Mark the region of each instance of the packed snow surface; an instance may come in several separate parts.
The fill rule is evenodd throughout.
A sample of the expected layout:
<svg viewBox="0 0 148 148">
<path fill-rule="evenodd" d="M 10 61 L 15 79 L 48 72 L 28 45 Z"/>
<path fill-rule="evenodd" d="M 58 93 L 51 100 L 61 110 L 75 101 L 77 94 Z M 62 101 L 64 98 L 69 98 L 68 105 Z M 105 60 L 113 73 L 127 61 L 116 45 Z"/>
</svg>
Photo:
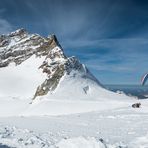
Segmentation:
<svg viewBox="0 0 148 148">
<path fill-rule="evenodd" d="M 148 103 L 146 101 L 142 101 L 142 104 L 147 103 L 137 110 L 130 107 L 132 106 L 116 108 L 108 110 L 100 110 L 94 112 L 84 113 L 80 113 L 68 115 L 50 116 L 28 116 L 30 117 L 22 116 L 0 117 L 0 143 L 7 146 L 12 147 L 22 148 L 24 147 L 28 148 L 33 147 L 31 148 L 45 147 L 58 148 L 56 147 L 63 148 L 84 148 L 82 147 L 91 148 L 137 148 L 148 148 L 148 115 L 146 112 L 146 108 L 148 107 Z"/>
</svg>

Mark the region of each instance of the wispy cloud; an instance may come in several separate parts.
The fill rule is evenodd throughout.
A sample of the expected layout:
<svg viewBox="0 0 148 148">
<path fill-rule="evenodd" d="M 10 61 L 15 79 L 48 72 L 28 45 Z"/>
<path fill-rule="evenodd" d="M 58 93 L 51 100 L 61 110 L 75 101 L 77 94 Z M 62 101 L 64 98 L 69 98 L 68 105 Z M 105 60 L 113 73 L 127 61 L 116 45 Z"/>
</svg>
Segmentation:
<svg viewBox="0 0 148 148">
<path fill-rule="evenodd" d="M 79 47 L 72 49 L 67 50 L 68 55 L 70 53 L 69 52 L 74 55 L 75 55 L 80 58 L 82 62 L 86 64 L 100 80 L 104 83 L 138 83 L 140 78 L 143 73 L 147 72 L 148 62 L 147 63 L 148 47 L 148 40 L 144 38 L 145 39 L 141 38 L 137 39 L 128 38 L 126 39 L 107 39 L 101 40 L 91 41 L 84 43 L 84 47 Z M 112 75 L 112 79 L 111 80 L 110 75 Z M 120 82 L 119 81 L 119 76 L 121 80 Z M 103 75 L 102 79 L 100 76 Z"/>
<path fill-rule="evenodd" d="M 38 33 L 47 36 L 48 34 L 55 33 L 65 50 L 68 55 L 75 55 L 92 70 L 95 75 L 99 78 L 101 73 L 103 74 L 103 82 L 110 81 L 120 82 L 121 83 L 125 81 L 129 83 L 134 80 L 134 82 L 138 83 L 137 77 L 140 77 L 147 70 L 148 64 L 147 60 L 148 50 L 148 39 L 147 41 L 148 33 L 148 1 L 132 0 L 123 0 L 125 1 L 117 0 L 74 0 L 29 0 L 22 1 L 18 0 L 6 0 L 1 3 L 0 8 L 0 33 L 6 33 L 12 30 L 12 28 L 24 27 L 33 33 Z M 120 78 L 117 77 L 120 75 Z M 112 76 L 112 79 L 109 77 Z"/>
<path fill-rule="evenodd" d="M 13 27 L 7 20 L 0 18 L 0 34 L 6 34 L 13 30 Z"/>
</svg>

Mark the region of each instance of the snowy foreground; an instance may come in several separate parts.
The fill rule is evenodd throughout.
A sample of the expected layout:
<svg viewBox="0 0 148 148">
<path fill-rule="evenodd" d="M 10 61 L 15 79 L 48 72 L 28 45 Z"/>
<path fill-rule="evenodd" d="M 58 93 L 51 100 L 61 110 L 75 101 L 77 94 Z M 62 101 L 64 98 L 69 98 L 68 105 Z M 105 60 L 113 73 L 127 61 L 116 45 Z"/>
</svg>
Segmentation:
<svg viewBox="0 0 148 148">
<path fill-rule="evenodd" d="M 12 100 L 4 101 L 1 99 L 0 110 L 1 115 L 0 120 L 0 142 L 2 147 L 33 148 L 42 148 L 40 147 L 51 148 L 120 148 L 148 148 L 148 108 L 147 110 L 148 104 L 147 100 L 140 101 L 142 104 L 141 108 L 135 109 L 131 107 L 132 101 L 126 101 L 122 102 L 118 101 L 111 101 L 107 103 L 106 101 L 68 101 L 44 101 L 44 107 L 46 103 L 49 108 L 45 107 L 48 114 L 50 110 L 54 115 L 28 115 L 27 110 L 26 113 L 21 112 L 22 107 L 29 107 L 28 112 L 33 113 L 35 112 L 34 108 L 39 108 L 38 103 L 32 104 L 31 105 L 22 100 L 14 98 Z M 12 115 L 11 112 L 15 113 L 16 112 L 20 111 L 18 115 Z M 51 108 L 54 104 L 55 109 Z M 42 110 L 44 113 L 43 107 L 40 106 Z M 7 104 L 7 109 L 4 103 L 4 102 Z M 59 113 L 55 112 L 59 109 Z M 6 108 L 2 108 L 3 105 Z M 38 111 L 37 114 L 41 114 Z M 4 111 L 6 113 L 4 116 Z M 23 104 L 27 104 L 26 106 Z"/>
<path fill-rule="evenodd" d="M 140 101 L 136 98 L 128 96 L 120 92 L 115 93 L 106 89 L 93 75 L 83 63 L 82 65 L 76 57 L 67 57 L 59 44 L 55 35 L 51 35 L 50 37 L 42 37 L 37 34 L 29 34 L 25 29 L 20 29 L 7 35 L 0 36 L 0 148 L 128 148 L 148 148 L 148 104 L 147 100 L 140 100 L 141 104 L 141 108 L 131 108 L 132 104 Z"/>
</svg>

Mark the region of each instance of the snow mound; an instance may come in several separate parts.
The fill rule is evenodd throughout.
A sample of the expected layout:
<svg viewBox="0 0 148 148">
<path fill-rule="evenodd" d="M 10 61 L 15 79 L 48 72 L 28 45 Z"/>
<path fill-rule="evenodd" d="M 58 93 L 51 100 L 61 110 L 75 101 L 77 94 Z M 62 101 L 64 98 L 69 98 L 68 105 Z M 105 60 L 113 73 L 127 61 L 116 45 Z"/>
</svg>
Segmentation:
<svg viewBox="0 0 148 148">
<path fill-rule="evenodd" d="M 148 134 L 145 136 L 139 137 L 134 140 L 130 143 L 130 148 L 148 148 Z"/>
<path fill-rule="evenodd" d="M 55 145 L 59 148 L 106 148 L 105 144 L 104 144 L 100 141 L 98 141 L 94 138 L 93 137 L 89 138 L 91 137 L 86 138 L 82 137 L 78 137 L 76 138 L 67 139 L 63 139 L 57 144 Z"/>
<path fill-rule="evenodd" d="M 100 141 L 96 141 L 96 139 L 94 138 L 88 138 L 80 137 L 67 139 L 66 137 L 60 137 L 60 139 L 58 134 L 57 137 L 55 137 L 51 134 L 53 133 L 40 134 L 30 131 L 26 129 L 21 129 L 14 127 L 5 126 L 1 125 L 0 128 L 0 143 L 9 147 L 24 148 L 43 148 L 41 147 L 48 148 L 84 148 L 105 148 L 104 144 Z"/>
<path fill-rule="evenodd" d="M 48 148 L 53 145 L 53 147 L 56 140 L 57 139 L 52 138 L 52 135 L 48 134 L 44 135 L 39 134 L 32 131 L 30 131 L 26 129 L 20 129 L 15 127 L 3 126 L 1 124 L 0 129 L 0 143 L 9 147 L 22 148 Z"/>
</svg>

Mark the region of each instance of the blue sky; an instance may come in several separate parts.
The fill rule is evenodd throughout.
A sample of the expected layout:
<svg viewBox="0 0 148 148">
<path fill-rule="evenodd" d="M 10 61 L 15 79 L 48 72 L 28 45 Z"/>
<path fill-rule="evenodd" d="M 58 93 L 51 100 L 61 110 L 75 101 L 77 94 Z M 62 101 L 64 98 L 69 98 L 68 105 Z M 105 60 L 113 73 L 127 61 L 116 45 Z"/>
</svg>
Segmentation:
<svg viewBox="0 0 148 148">
<path fill-rule="evenodd" d="M 105 84 L 139 84 L 141 76 L 148 71 L 148 2 L 145 0 L 74 0 L 5 0 L 1 0 L 0 9 L 0 34 L 6 33 L 21 28 L 25 28 L 32 33 L 37 33 L 46 36 L 53 33 L 56 34 L 67 55 L 74 55 L 78 57 L 82 63 L 84 63 L 101 82 Z"/>
</svg>

